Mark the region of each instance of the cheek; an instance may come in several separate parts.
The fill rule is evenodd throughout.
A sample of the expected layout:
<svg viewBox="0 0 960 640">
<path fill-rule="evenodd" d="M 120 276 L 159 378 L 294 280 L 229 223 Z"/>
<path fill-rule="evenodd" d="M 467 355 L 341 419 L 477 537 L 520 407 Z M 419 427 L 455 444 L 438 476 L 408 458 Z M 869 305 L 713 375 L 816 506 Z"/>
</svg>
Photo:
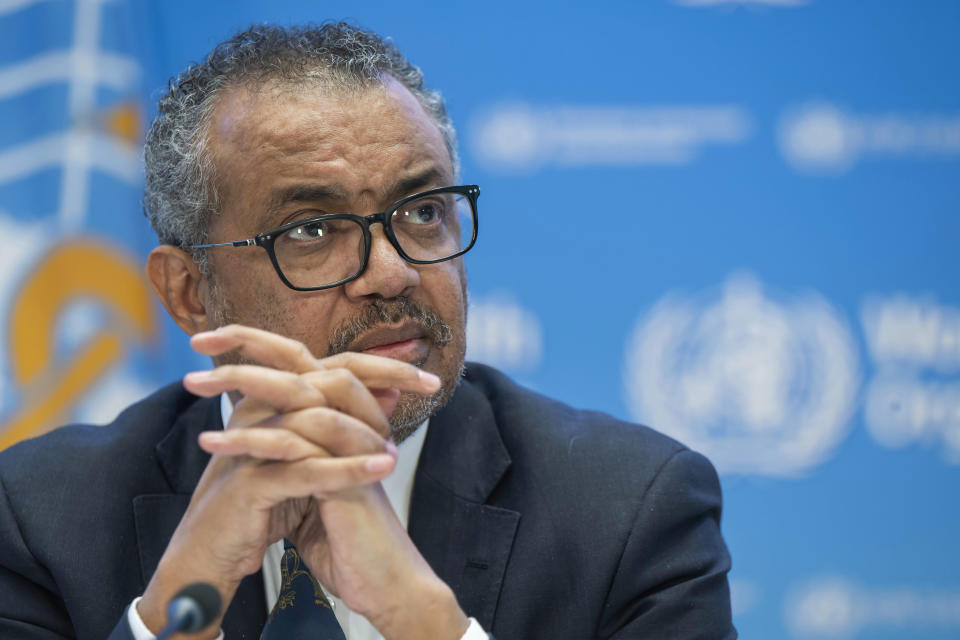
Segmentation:
<svg viewBox="0 0 960 640">
<path fill-rule="evenodd" d="M 224 320 L 257 328 L 288 337 L 303 343 L 315 354 L 321 355 L 325 352 L 333 309 L 338 298 L 338 290 L 311 292 L 301 292 L 290 289 L 281 281 L 268 258 L 234 263 L 223 261 L 215 267 L 217 285 L 213 291 L 217 299 L 213 304 L 226 311 L 221 316 Z"/>
<path fill-rule="evenodd" d="M 216 275 L 217 279 L 225 288 L 229 288 L 234 295 L 255 293 L 256 289 L 271 284 L 273 280 L 282 285 L 265 250 L 260 247 L 251 246 L 247 247 L 227 247 L 211 250 L 213 253 L 209 254 L 209 270 Z"/>
<path fill-rule="evenodd" d="M 271 320 L 277 331 L 306 345 L 314 356 L 320 358 L 328 356 L 331 335 L 340 324 L 355 318 L 359 310 L 358 306 L 350 302 L 344 293 L 343 286 L 332 289 L 314 292 L 298 292 L 290 290 L 291 296 L 283 296 L 275 302 L 277 309 Z M 279 317 L 282 310 L 283 317 Z"/>
<path fill-rule="evenodd" d="M 231 309 L 236 322 L 243 324 L 252 324 L 257 317 L 262 306 L 277 306 L 277 294 L 273 291 L 276 285 L 284 286 L 274 273 L 268 273 L 254 265 L 244 268 L 236 268 L 215 270 L 217 287 L 219 297 L 225 301 L 227 307 Z M 278 280 L 275 285 L 270 279 Z"/>
<path fill-rule="evenodd" d="M 432 265 L 437 269 L 431 273 L 422 275 L 423 281 L 430 292 L 431 302 L 441 313 L 444 318 L 448 323 L 462 321 L 466 310 L 466 282 L 464 269 L 461 259 Z"/>
</svg>

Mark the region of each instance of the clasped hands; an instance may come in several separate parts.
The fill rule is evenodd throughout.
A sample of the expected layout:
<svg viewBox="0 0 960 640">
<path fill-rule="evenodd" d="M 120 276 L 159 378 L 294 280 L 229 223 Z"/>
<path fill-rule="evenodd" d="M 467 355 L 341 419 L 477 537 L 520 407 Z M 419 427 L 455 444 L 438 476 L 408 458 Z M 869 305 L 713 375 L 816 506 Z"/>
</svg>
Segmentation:
<svg viewBox="0 0 960 640">
<path fill-rule="evenodd" d="M 421 637 L 460 638 L 468 623 L 451 590 L 433 573 L 398 521 L 379 483 L 393 470 L 396 460 L 388 419 L 403 391 L 430 395 L 440 389 L 439 378 L 401 361 L 359 353 L 344 353 L 318 360 L 300 343 L 266 331 L 233 325 L 195 335 L 190 344 L 197 352 L 214 357 L 234 351 L 253 364 L 226 365 L 185 376 L 183 385 L 194 394 L 207 397 L 233 392 L 242 394 L 224 431 L 201 433 L 199 445 L 213 455 L 138 607 L 142 619 L 154 632 L 162 626 L 166 602 L 182 585 L 198 579 L 212 583 L 229 603 L 242 578 L 259 570 L 268 545 L 285 537 L 291 540 L 321 584 L 354 611 L 363 615 L 387 638 Z"/>
</svg>

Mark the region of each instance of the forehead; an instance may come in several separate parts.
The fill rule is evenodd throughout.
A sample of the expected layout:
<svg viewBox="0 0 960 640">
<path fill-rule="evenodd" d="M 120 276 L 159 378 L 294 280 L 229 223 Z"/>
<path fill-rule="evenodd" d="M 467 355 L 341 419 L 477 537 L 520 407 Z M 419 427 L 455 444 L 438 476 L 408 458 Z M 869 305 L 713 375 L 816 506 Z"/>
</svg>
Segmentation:
<svg viewBox="0 0 960 640">
<path fill-rule="evenodd" d="M 276 83 L 255 87 L 238 87 L 227 90 L 219 99 L 209 126 L 208 135 L 221 201 L 242 199 L 245 203 L 266 198 L 278 188 L 316 183 L 342 193 L 344 199 L 387 197 L 390 187 L 415 174 L 435 173 L 441 181 L 452 181 L 452 164 L 442 136 L 437 126 L 413 95 L 395 80 L 389 78 L 365 88 L 346 90 L 329 88 L 320 84 L 307 86 Z"/>
</svg>

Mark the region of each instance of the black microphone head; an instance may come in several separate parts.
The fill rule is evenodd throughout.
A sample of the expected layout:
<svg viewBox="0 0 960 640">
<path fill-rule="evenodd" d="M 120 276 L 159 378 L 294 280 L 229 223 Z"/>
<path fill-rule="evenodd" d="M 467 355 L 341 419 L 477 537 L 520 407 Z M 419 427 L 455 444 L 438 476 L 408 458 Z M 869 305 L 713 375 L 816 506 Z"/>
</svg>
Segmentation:
<svg viewBox="0 0 960 640">
<path fill-rule="evenodd" d="M 179 591 L 172 601 L 176 601 L 182 598 L 192 600 L 196 605 L 200 615 L 192 616 L 189 625 L 180 630 L 188 633 L 200 631 L 209 625 L 219 616 L 221 609 L 221 597 L 219 591 L 209 583 L 197 582 L 188 585 Z"/>
</svg>

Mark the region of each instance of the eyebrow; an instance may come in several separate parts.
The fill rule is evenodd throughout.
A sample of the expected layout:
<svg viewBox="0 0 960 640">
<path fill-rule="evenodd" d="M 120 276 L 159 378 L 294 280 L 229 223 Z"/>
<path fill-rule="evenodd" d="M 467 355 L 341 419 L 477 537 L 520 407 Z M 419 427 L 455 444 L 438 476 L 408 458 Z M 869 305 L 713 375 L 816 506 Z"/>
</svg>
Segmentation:
<svg viewBox="0 0 960 640">
<path fill-rule="evenodd" d="M 275 189 L 272 193 L 267 209 L 267 213 L 275 213 L 286 204 L 298 202 L 312 202 L 326 200 L 346 200 L 346 194 L 342 189 L 331 185 L 321 185 L 299 184 L 287 187 Z"/>
<path fill-rule="evenodd" d="M 275 189 L 272 193 L 265 214 L 266 219 L 274 216 L 285 206 L 291 203 L 308 203 L 322 201 L 338 201 L 342 202 L 348 199 L 347 191 L 335 185 L 299 184 Z M 416 174 L 400 179 L 389 185 L 385 194 L 392 202 L 412 193 L 431 186 L 443 186 L 439 184 L 448 180 L 443 171 L 436 167 L 431 167 Z"/>
<path fill-rule="evenodd" d="M 440 183 L 447 181 L 445 174 L 438 168 L 434 166 L 411 176 L 398 180 L 388 187 L 387 193 L 391 200 L 396 200 L 417 191 L 424 190 L 424 188 L 434 186 L 447 186 Z"/>
</svg>

